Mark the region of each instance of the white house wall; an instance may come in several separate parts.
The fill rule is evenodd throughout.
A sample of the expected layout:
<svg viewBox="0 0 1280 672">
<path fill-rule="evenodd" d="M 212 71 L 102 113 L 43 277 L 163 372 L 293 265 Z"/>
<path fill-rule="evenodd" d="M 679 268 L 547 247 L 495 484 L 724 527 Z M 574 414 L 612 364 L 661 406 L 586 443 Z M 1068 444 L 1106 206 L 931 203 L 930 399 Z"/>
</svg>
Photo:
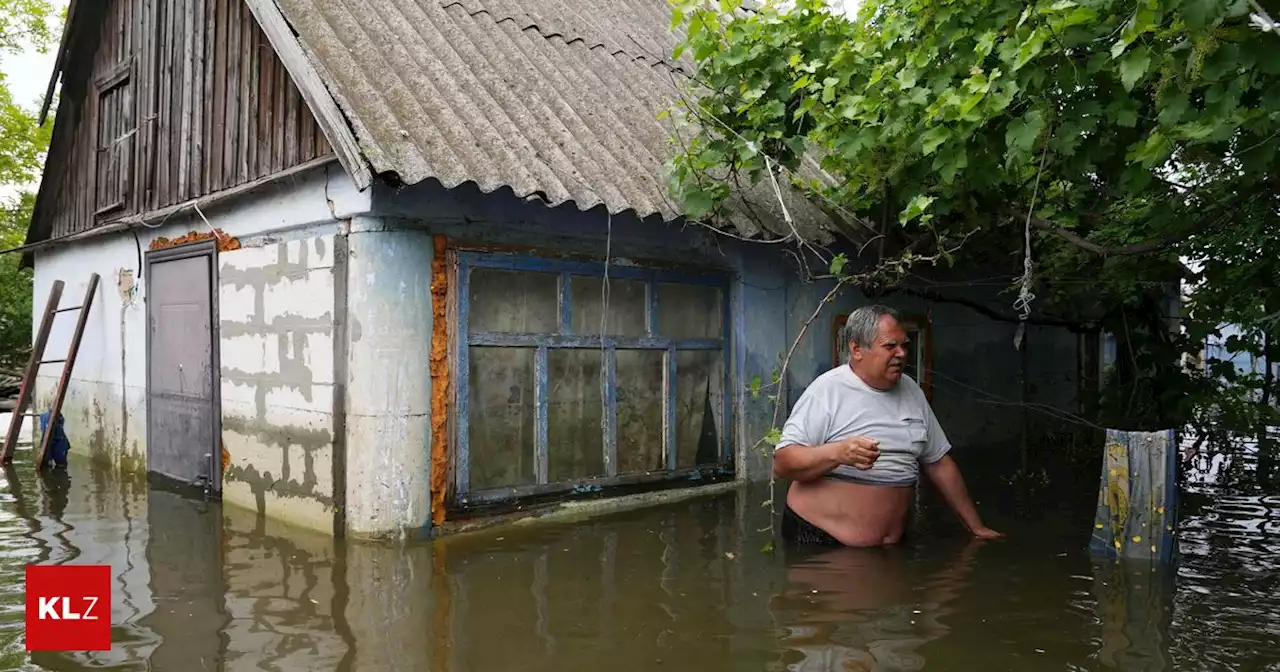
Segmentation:
<svg viewBox="0 0 1280 672">
<path fill-rule="evenodd" d="M 334 414 L 336 399 L 341 396 L 335 389 L 335 329 L 340 320 L 335 278 L 346 274 L 335 248 L 346 241 L 335 232 L 220 253 L 219 258 L 219 296 L 223 459 L 227 465 L 223 475 L 223 501 L 261 511 L 272 510 L 275 516 L 314 529 L 329 529 L 334 523 L 334 439 L 339 431 Z"/>
<path fill-rule="evenodd" d="M 347 292 L 346 423 L 346 480 L 347 532 L 358 537 L 422 529 L 430 519 L 427 478 L 429 471 L 429 352 L 431 328 L 431 283 L 432 239 L 423 230 L 383 231 L 380 220 L 354 219 L 348 239 L 350 257 Z"/>
<path fill-rule="evenodd" d="M 243 249 L 219 253 L 219 262 L 247 268 L 276 253 L 282 240 L 296 246 L 309 237 L 309 265 L 332 264 L 315 251 L 315 239 L 332 240 L 339 222 L 369 210 L 369 194 L 359 192 L 335 163 L 261 188 L 229 204 L 201 207 L 202 216 L 188 210 L 155 228 L 140 227 L 130 232 L 109 234 L 37 251 L 34 266 L 34 333 L 54 280 L 65 281 L 61 306 L 80 304 L 91 272 L 101 275 L 63 407 L 66 432 L 75 455 L 93 455 L 127 471 L 143 471 L 146 464 L 146 295 L 142 259 L 156 238 L 176 239 L 190 233 L 206 234 L 213 228 L 239 240 Z M 249 372 L 252 363 L 278 357 L 279 350 L 248 352 L 233 328 L 233 341 L 223 354 L 222 366 Z M 69 348 L 77 313 L 67 312 L 56 317 L 44 358 L 59 359 Z M 37 409 L 48 409 L 62 368 L 58 364 L 44 365 L 37 379 Z M 249 293 L 234 291 L 220 298 L 223 318 L 234 320 L 255 314 Z M 319 406 L 323 401 L 302 399 L 300 391 L 280 389 L 270 399 L 284 405 L 285 413 L 298 414 Z M 305 291 L 290 284 L 284 294 L 264 293 L 264 310 L 282 311 L 292 296 L 311 297 L 312 284 Z M 224 385 L 233 409 L 246 398 L 238 380 Z M 332 354 L 326 362 L 309 361 L 308 366 L 325 375 L 332 386 Z M 303 459 L 290 463 L 291 477 L 301 479 Z M 284 451 L 276 451 L 281 467 L 269 469 L 274 476 L 283 473 Z M 228 449 L 232 454 L 251 459 L 246 451 Z M 331 483 L 330 470 L 317 467 L 318 471 Z M 329 283 L 328 303 L 332 311 L 333 291 Z M 317 277 L 333 271 L 316 267 Z M 316 488 L 333 487 L 321 483 L 318 473 Z M 267 463 L 252 463 L 265 472 Z"/>
</svg>

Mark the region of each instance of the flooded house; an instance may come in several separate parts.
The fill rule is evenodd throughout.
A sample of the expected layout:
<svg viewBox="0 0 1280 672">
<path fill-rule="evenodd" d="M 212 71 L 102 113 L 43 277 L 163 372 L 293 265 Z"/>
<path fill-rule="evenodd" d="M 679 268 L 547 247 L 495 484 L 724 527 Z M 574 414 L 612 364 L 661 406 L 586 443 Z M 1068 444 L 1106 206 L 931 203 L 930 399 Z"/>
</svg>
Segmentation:
<svg viewBox="0 0 1280 672">
<path fill-rule="evenodd" d="M 675 42 L 666 0 L 587 3 L 580 0 L 171 0 L 73 1 L 49 90 L 61 85 L 45 172 L 23 255 L 34 268 L 37 315 L 57 279 L 76 298 L 96 272 L 101 278 L 62 411 L 74 454 L 193 485 L 258 515 L 337 535 L 372 537 L 446 532 L 517 512 L 601 510 L 714 491 L 769 477 L 770 461 L 757 445 L 772 423 L 769 380 L 803 328 L 780 389 L 783 404 L 839 360 L 841 317 L 867 300 L 850 289 L 808 323 L 831 282 L 804 278 L 793 244 L 765 244 L 793 234 L 855 254 L 867 234 L 789 190 L 745 192 L 716 223 L 688 222 L 668 195 L 664 164 L 676 150 L 678 115 L 662 115 L 680 100 L 688 66 L 669 59 Z M 914 376 L 922 382 L 963 463 L 1028 437 L 1028 403 L 1073 411 L 1097 364 L 1097 341 L 1056 326 L 1018 326 L 999 282 L 961 282 L 878 299 L 910 315 Z M 51 364 L 38 378 L 37 411 L 46 408 L 59 371 Z M 56 322 L 48 352 L 59 352 L 70 340 L 71 320 Z"/>
</svg>

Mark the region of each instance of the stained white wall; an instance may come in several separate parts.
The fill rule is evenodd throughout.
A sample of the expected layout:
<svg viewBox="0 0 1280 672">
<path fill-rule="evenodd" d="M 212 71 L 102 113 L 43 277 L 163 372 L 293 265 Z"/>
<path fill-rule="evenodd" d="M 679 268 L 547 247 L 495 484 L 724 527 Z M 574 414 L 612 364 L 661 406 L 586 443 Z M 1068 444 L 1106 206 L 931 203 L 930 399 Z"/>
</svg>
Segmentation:
<svg viewBox="0 0 1280 672">
<path fill-rule="evenodd" d="M 380 220 L 355 218 L 349 236 L 349 264 L 347 300 L 346 423 L 346 482 L 347 532 L 355 536 L 375 536 L 422 528 L 429 522 L 429 352 L 431 333 L 431 285 L 432 238 L 423 230 L 384 231 Z"/>
<path fill-rule="evenodd" d="M 336 278 L 345 274 L 345 266 L 337 262 L 336 245 L 345 244 L 345 237 L 332 233 L 247 247 L 219 254 L 219 295 L 223 460 L 227 463 L 223 479 L 223 500 L 314 529 L 332 530 L 334 505 L 334 440 L 341 428 L 335 422 L 335 332 L 341 319 Z"/>
<path fill-rule="evenodd" d="M 215 227 L 250 248 L 220 255 L 225 260 L 240 255 L 246 266 L 266 246 L 303 237 L 314 237 L 327 226 L 336 233 L 338 221 L 369 210 L 369 192 L 359 193 L 338 164 L 331 164 L 260 189 L 232 203 L 201 208 L 204 218 L 190 211 L 170 218 L 163 226 L 101 236 L 40 251 L 35 254 L 34 295 L 35 330 L 53 282 L 59 278 L 66 283 L 62 305 L 79 304 L 93 272 L 101 276 L 64 404 L 65 427 L 74 453 L 81 455 L 97 454 L 106 461 L 132 471 L 146 468 L 146 316 L 142 258 L 153 241 L 161 237 L 174 239 L 192 232 L 204 233 Z M 68 350 L 77 314 L 71 312 L 58 315 L 47 348 L 45 359 L 59 358 Z M 43 366 L 37 381 L 38 409 L 48 408 L 61 371 L 59 364 Z M 259 356 L 237 351 L 233 345 L 221 364 L 234 367 Z M 232 316 L 247 312 L 235 293 L 222 302 L 221 311 Z M 239 399 L 240 390 L 231 389 L 231 402 Z M 290 294 L 275 297 L 287 304 Z"/>
</svg>

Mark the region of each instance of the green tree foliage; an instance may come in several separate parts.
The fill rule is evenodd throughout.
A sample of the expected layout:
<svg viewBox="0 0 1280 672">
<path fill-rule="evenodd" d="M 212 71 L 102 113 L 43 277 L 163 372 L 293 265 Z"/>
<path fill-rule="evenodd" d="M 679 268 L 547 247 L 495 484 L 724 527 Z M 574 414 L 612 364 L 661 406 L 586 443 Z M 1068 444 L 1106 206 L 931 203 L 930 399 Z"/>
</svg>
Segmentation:
<svg viewBox="0 0 1280 672">
<path fill-rule="evenodd" d="M 714 218 L 733 180 L 759 181 L 773 166 L 837 211 L 884 232 L 890 256 L 941 250 L 964 240 L 955 264 L 1005 264 L 1015 275 L 1022 272 L 1026 231 L 1032 230 L 1034 313 L 1117 334 L 1122 346 L 1109 406 L 1112 424 L 1166 426 L 1205 416 L 1222 383 L 1181 371 L 1179 353 L 1197 351 L 1209 332 L 1227 321 L 1278 339 L 1277 164 L 1280 130 L 1280 36 L 1251 27 L 1249 0 L 883 0 L 865 3 L 857 16 L 844 16 L 820 0 L 799 0 L 744 10 L 738 0 L 673 0 L 673 24 L 685 32 L 675 56 L 691 55 L 695 67 L 686 104 L 697 133 L 670 165 L 673 195 L 693 218 Z M 1198 283 L 1180 331 L 1170 319 L 1168 295 L 1183 279 Z M 803 157 L 816 159 L 828 179 L 796 178 Z M 1183 267 L 1182 258 L 1197 261 L 1198 275 Z M 844 274 L 860 265 L 839 259 Z"/>
<path fill-rule="evenodd" d="M 20 254 L 0 255 L 0 367 L 18 367 L 24 364 L 32 333 L 32 279 L 30 269 L 19 269 Z M 13 202 L 0 206 L 0 249 L 8 249 L 22 245 L 34 202 L 34 194 L 24 191 Z"/>
<path fill-rule="evenodd" d="M 16 101 L 4 76 L 0 71 L 0 192 L 11 194 L 0 202 L 0 249 L 9 249 L 23 244 L 35 197 L 30 190 L 40 175 L 44 154 L 49 144 L 52 122 L 37 127 L 35 114 L 28 106 L 39 101 Z M 23 364 L 31 335 L 31 272 L 19 269 L 20 254 L 0 255 L 0 366 L 8 367 Z M 53 41 L 57 25 L 54 6 L 47 0 L 0 0 L 0 69 L 6 64 L 6 57 L 30 48 L 46 51 Z"/>
</svg>

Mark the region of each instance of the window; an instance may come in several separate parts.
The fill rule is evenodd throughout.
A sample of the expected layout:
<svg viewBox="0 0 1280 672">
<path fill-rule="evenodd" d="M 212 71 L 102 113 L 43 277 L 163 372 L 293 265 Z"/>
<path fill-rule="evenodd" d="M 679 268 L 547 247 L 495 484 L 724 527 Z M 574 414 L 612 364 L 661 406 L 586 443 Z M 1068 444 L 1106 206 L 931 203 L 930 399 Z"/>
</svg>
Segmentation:
<svg viewBox="0 0 1280 672">
<path fill-rule="evenodd" d="M 106 215 L 126 207 L 130 193 L 134 139 L 136 135 L 135 102 L 131 82 L 133 63 L 131 58 L 119 63 L 95 82 L 97 93 L 97 138 L 95 174 L 95 215 Z"/>
<path fill-rule="evenodd" d="M 907 346 L 908 362 L 905 372 L 920 385 L 927 398 L 932 399 L 932 364 L 931 341 L 931 324 L 927 316 L 915 316 L 903 315 L 903 324 L 909 339 Z M 833 360 L 835 366 L 846 363 L 848 354 L 847 344 L 842 337 L 841 332 L 849 314 L 841 314 L 836 316 L 832 326 Z"/>
<path fill-rule="evenodd" d="M 728 286 L 726 276 L 698 272 L 610 266 L 606 284 L 603 263 L 564 261 L 458 251 L 456 288 L 458 325 L 454 497 L 460 507 L 542 494 L 594 490 L 609 486 L 699 477 L 710 471 L 724 474 L 731 463 L 730 393 L 727 327 Z"/>
</svg>

